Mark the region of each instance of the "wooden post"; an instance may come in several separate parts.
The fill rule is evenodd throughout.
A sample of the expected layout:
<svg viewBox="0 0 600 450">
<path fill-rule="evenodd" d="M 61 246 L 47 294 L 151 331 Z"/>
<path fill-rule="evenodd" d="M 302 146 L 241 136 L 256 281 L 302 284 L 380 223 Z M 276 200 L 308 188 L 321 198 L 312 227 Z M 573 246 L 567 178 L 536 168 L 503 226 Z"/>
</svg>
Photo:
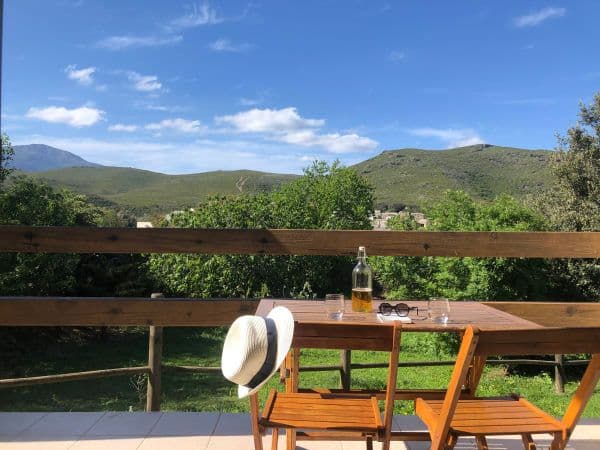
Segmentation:
<svg viewBox="0 0 600 450">
<path fill-rule="evenodd" d="M 157 326 L 149 326 L 149 339 L 148 362 L 150 371 L 148 376 L 147 391 L 146 411 L 160 411 L 161 389 L 161 371 L 163 347 L 163 327 Z M 153 293 L 151 299 L 165 298 L 162 293 Z"/>
<path fill-rule="evenodd" d="M 346 349 L 341 351 L 340 354 L 341 359 L 340 374 L 342 388 L 345 390 L 349 390 L 351 385 L 351 350 Z"/>
<path fill-rule="evenodd" d="M 560 393 L 565 393 L 564 385 L 566 376 L 565 377 L 564 360 L 564 355 L 560 354 L 557 354 L 554 356 L 556 365 L 554 370 L 555 374 L 554 384 L 555 388 L 555 392 Z"/>
</svg>

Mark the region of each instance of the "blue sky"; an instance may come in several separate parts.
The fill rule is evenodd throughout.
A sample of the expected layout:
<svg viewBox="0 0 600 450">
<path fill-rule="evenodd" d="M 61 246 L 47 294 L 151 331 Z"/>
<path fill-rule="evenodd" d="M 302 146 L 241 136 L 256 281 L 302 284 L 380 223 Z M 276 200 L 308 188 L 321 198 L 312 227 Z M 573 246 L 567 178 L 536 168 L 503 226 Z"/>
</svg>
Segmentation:
<svg viewBox="0 0 600 450">
<path fill-rule="evenodd" d="M 349 165 L 390 149 L 409 147 L 440 149 L 481 142 L 529 148 L 554 148 L 557 135 L 576 122 L 579 101 L 589 102 L 600 87 L 599 26 L 600 2 L 490 1 L 273 1 L 231 1 L 5 0 L 2 125 L 15 144 L 44 143 L 71 151 L 91 161 L 109 165 L 129 166 L 168 173 L 187 173 L 244 168 L 280 172 L 298 172 L 314 159 L 339 160 Z"/>
</svg>

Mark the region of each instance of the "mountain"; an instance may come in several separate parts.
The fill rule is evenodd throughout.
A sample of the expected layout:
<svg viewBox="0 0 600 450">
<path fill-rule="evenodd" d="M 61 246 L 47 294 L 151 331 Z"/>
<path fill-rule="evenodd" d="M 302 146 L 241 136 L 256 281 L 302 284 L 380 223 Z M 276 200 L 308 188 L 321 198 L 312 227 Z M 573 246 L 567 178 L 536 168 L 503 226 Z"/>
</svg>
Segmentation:
<svg viewBox="0 0 600 450">
<path fill-rule="evenodd" d="M 477 145 L 446 150 L 428 150 L 412 149 L 390 150 L 353 166 L 358 172 L 368 178 L 375 188 L 376 203 L 378 207 L 402 204 L 420 208 L 428 202 L 439 198 L 446 189 L 462 189 L 478 199 L 485 200 L 492 199 L 499 194 L 506 193 L 519 197 L 536 192 L 543 188 L 549 178 L 549 163 L 552 152 L 544 150 L 532 150 L 486 145 Z M 139 216 L 146 216 L 194 206 L 211 194 L 235 194 L 241 191 L 251 193 L 269 190 L 294 179 L 296 175 L 267 173 L 246 170 L 232 171 L 218 171 L 185 175 L 169 175 L 138 169 L 106 166 L 102 167 L 76 167 L 40 172 L 32 174 L 56 187 L 64 187 L 88 195 L 95 203 L 129 209 Z"/>
<path fill-rule="evenodd" d="M 218 171 L 184 175 L 169 175 L 138 169 L 118 167 L 77 167 L 42 172 L 31 174 L 55 187 L 64 187 L 87 195 L 95 203 L 107 206 L 117 206 L 126 208 L 141 216 L 156 213 L 162 214 L 175 210 L 195 206 L 209 195 L 222 194 L 235 194 L 241 191 L 255 193 L 269 190 L 297 177 L 296 175 L 277 174 L 246 170 L 228 171 Z"/>
<path fill-rule="evenodd" d="M 375 189 L 376 203 L 381 206 L 399 203 L 418 207 L 438 198 L 447 189 L 464 190 L 476 199 L 489 200 L 501 193 L 507 193 L 518 197 L 537 192 L 544 187 L 550 177 L 549 162 L 553 151 L 541 150 L 529 150 L 483 144 L 440 151 L 413 149 L 389 150 L 352 167 L 371 181 Z"/>
<path fill-rule="evenodd" d="M 36 172 L 71 167 L 100 167 L 99 164 L 92 163 L 70 152 L 41 144 L 30 144 L 28 145 L 16 145 L 13 147 L 15 152 L 14 157 L 11 163 L 11 167 L 28 172 Z"/>
</svg>

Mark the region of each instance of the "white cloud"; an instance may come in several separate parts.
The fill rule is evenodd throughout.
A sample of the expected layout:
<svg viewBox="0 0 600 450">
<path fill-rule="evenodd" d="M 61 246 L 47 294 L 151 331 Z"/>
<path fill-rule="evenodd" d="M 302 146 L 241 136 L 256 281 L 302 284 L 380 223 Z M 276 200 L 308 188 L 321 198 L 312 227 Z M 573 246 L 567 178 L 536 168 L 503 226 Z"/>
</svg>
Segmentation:
<svg viewBox="0 0 600 450">
<path fill-rule="evenodd" d="M 254 48 L 253 44 L 248 43 L 244 43 L 236 44 L 232 43 L 229 39 L 218 39 L 208 45 L 208 48 L 214 51 L 219 52 L 236 52 L 240 53 L 242 52 L 246 52 Z"/>
<path fill-rule="evenodd" d="M 566 13 L 566 9 L 564 8 L 547 7 L 538 11 L 530 13 L 530 14 L 517 17 L 512 21 L 516 27 L 523 27 L 536 26 L 549 19 L 554 18 L 563 17 Z"/>
<path fill-rule="evenodd" d="M 198 133 L 206 131 L 206 126 L 202 125 L 200 121 L 196 120 L 188 120 L 180 118 L 173 119 L 165 119 L 160 122 L 156 123 L 151 123 L 145 126 L 146 130 L 157 131 L 170 130 L 183 133 Z"/>
<path fill-rule="evenodd" d="M 127 74 L 128 79 L 133 82 L 133 89 L 144 92 L 150 92 L 154 91 L 161 90 L 162 84 L 158 81 L 158 77 L 153 75 L 142 75 L 138 73 L 130 70 Z"/>
<path fill-rule="evenodd" d="M 169 22 L 166 28 L 169 30 L 179 30 L 201 26 L 214 25 L 223 22 L 223 18 L 219 17 L 215 9 L 211 7 L 208 1 L 204 1 L 201 5 L 193 4 L 190 8 L 190 12 L 180 17 Z"/>
<path fill-rule="evenodd" d="M 406 56 L 404 52 L 398 51 L 391 51 L 388 56 L 388 60 L 392 62 L 397 62 L 403 60 L 405 57 Z"/>
<path fill-rule="evenodd" d="M 133 132 L 137 131 L 138 127 L 138 126 L 134 125 L 116 124 L 108 127 L 109 132 L 110 131 L 119 132 Z"/>
<path fill-rule="evenodd" d="M 318 134 L 311 130 L 303 130 L 301 131 L 293 131 L 274 138 L 276 140 L 305 147 L 318 147 L 323 148 L 332 153 L 338 154 L 359 151 L 367 151 L 375 149 L 379 143 L 369 138 L 360 136 L 355 133 L 347 134 L 332 133 L 326 134 Z"/>
<path fill-rule="evenodd" d="M 430 128 L 416 128 L 408 130 L 409 133 L 417 136 L 437 138 L 445 143 L 448 148 L 452 148 L 482 144 L 486 142 L 472 129 L 454 129 L 450 128 L 446 129 Z"/>
<path fill-rule="evenodd" d="M 182 41 L 183 39 L 182 35 L 162 36 L 140 36 L 125 35 L 121 36 L 111 36 L 101 40 L 95 44 L 96 47 L 111 50 L 123 50 L 132 48 L 147 47 L 152 47 L 176 44 Z"/>
<path fill-rule="evenodd" d="M 325 119 L 307 119 L 300 116 L 294 106 L 277 110 L 271 109 L 253 109 L 232 115 L 216 117 L 214 121 L 218 124 L 233 126 L 232 131 L 238 133 L 260 133 L 267 134 L 267 139 L 305 147 L 320 147 L 331 153 L 343 153 L 357 151 L 373 150 L 379 144 L 370 138 L 360 136 L 354 133 L 347 134 L 333 133 L 321 134 L 316 131 L 325 125 Z"/>
<path fill-rule="evenodd" d="M 260 98 L 255 99 L 242 97 L 241 99 L 240 97 L 239 103 L 244 106 L 255 106 L 261 104 L 264 100 Z"/>
<path fill-rule="evenodd" d="M 281 151 L 281 145 L 262 141 L 258 142 L 249 140 L 234 140 L 216 141 L 204 139 L 187 142 L 175 142 L 151 140 L 140 140 L 137 136 L 133 138 L 98 139 L 88 138 L 70 138 L 36 135 L 24 135 L 13 141 L 17 145 L 35 143 L 41 143 L 72 152 L 90 161 L 105 165 L 134 167 L 142 169 L 171 174 L 194 173 L 215 170 L 233 170 L 246 169 L 282 173 L 301 172 L 306 163 L 299 160 L 299 155 Z M 313 159 L 326 159 L 323 154 Z"/>
<path fill-rule="evenodd" d="M 82 85 L 88 86 L 94 83 L 93 75 L 96 70 L 96 67 L 89 67 L 81 69 L 77 69 L 77 65 L 70 65 L 65 68 L 65 72 L 69 79 L 73 80 Z"/>
<path fill-rule="evenodd" d="M 215 121 L 219 124 L 225 124 L 233 126 L 235 131 L 243 133 L 260 133 L 271 132 L 275 133 L 323 126 L 326 120 L 320 119 L 303 119 L 297 112 L 296 108 L 292 107 L 288 107 L 277 110 L 273 109 L 253 109 L 232 115 L 216 117 Z"/>
<path fill-rule="evenodd" d="M 51 123 L 63 123 L 73 127 L 79 128 L 93 125 L 104 118 L 105 112 L 96 108 L 84 106 L 79 108 L 69 109 L 63 107 L 49 106 L 51 107 L 41 108 L 31 107 L 26 114 L 26 117 L 40 120 Z"/>
</svg>

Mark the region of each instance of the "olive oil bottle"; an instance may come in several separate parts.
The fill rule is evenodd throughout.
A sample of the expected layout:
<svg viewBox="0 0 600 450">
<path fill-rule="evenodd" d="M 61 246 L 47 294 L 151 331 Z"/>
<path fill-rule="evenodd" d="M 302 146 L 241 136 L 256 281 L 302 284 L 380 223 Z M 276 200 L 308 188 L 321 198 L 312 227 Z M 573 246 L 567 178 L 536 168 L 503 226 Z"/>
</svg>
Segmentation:
<svg viewBox="0 0 600 450">
<path fill-rule="evenodd" d="M 366 251 L 364 245 L 358 248 L 358 261 L 352 272 L 352 310 L 356 312 L 372 312 L 372 270 L 366 261 Z"/>
</svg>

